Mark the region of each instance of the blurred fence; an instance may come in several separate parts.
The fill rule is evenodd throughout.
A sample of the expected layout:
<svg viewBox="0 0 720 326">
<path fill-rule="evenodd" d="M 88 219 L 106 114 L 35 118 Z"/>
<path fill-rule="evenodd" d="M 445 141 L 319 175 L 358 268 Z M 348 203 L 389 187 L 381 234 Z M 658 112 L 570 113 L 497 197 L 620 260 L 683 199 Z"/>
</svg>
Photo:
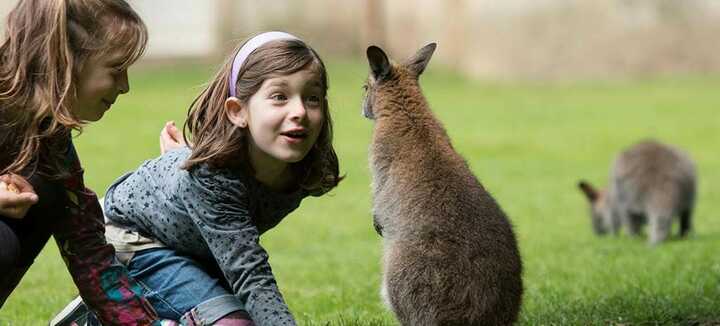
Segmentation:
<svg viewBox="0 0 720 326">
<path fill-rule="evenodd" d="M 259 31 L 274 29 L 285 30 L 302 36 L 325 56 L 338 55 L 363 56 L 365 47 L 371 43 L 382 45 L 396 58 L 409 55 L 421 46 L 432 41 L 440 43 L 434 63 L 445 65 L 472 76 L 489 79 L 557 79 L 606 78 L 681 73 L 720 73 L 720 0 L 714 0 L 458 0 L 298 0 L 246 1 L 232 0 L 129 0 L 145 19 L 150 29 L 151 41 L 147 57 L 157 59 L 189 57 L 212 57 L 223 55 L 240 40 Z M 4 16 L 13 1 L 3 1 L 0 12 Z"/>
</svg>

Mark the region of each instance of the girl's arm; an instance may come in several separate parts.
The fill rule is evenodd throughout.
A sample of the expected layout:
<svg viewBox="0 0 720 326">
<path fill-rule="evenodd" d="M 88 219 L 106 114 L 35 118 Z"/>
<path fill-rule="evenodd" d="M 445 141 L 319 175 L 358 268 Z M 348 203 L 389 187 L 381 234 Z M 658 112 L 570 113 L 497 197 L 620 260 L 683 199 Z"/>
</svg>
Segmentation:
<svg viewBox="0 0 720 326">
<path fill-rule="evenodd" d="M 157 316 L 151 306 L 142 296 L 142 290 L 138 283 L 131 279 L 125 266 L 116 260 L 114 248 L 104 240 L 104 219 L 97 197 L 92 191 L 84 187 L 81 168 L 73 147 L 70 145 L 69 159 L 75 173 L 64 182 L 67 197 L 64 218 L 55 223 L 53 233 L 65 263 L 84 301 L 96 314 L 103 325 L 158 325 Z"/>
<path fill-rule="evenodd" d="M 295 321 L 286 304 L 278 288 L 269 263 L 267 252 L 259 245 L 259 231 L 252 222 L 247 203 L 249 195 L 244 185 L 236 179 L 228 178 L 218 174 L 206 173 L 205 175 L 201 172 L 189 174 L 189 182 L 183 182 L 183 192 L 190 194 L 184 198 L 189 215 L 196 224 L 234 293 L 242 302 L 256 325 L 295 325 Z"/>
</svg>

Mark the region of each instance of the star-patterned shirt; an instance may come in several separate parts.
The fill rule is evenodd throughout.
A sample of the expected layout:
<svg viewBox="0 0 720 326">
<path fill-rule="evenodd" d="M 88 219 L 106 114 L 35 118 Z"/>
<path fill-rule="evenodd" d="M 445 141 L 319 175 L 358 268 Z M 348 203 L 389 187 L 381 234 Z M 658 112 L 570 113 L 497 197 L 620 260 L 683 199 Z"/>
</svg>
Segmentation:
<svg viewBox="0 0 720 326">
<path fill-rule="evenodd" d="M 111 186 L 105 197 L 105 214 L 112 223 L 162 242 L 166 246 L 205 263 L 217 264 L 234 294 L 244 305 L 256 325 L 295 325 L 295 321 L 280 293 L 268 262 L 268 255 L 259 242 L 260 235 L 280 222 L 285 216 L 298 207 L 307 192 L 300 190 L 290 193 L 281 193 L 268 189 L 254 178 L 239 171 L 224 169 L 211 169 L 204 164 L 189 171 L 179 168 L 191 153 L 187 147 L 168 152 L 158 158 L 145 162 L 136 170 L 122 177 Z"/>
</svg>

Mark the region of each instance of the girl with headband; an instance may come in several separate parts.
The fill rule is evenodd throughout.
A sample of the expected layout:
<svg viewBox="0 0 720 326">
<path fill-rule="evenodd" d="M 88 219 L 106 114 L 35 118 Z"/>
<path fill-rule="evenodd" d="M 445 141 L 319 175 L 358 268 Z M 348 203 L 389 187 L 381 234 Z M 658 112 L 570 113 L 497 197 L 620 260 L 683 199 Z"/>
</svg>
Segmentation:
<svg viewBox="0 0 720 326">
<path fill-rule="evenodd" d="M 104 210 L 109 223 L 107 237 L 127 263 L 130 273 L 148 290 L 147 295 L 160 317 L 178 320 L 185 325 L 295 325 L 295 321 L 279 290 L 268 262 L 268 255 L 259 242 L 260 235 L 275 226 L 299 205 L 306 196 L 321 196 L 336 186 L 340 180 L 338 162 L 332 143 L 332 127 L 327 98 L 327 73 L 323 62 L 316 52 L 296 36 L 280 32 L 268 32 L 256 36 L 244 43 L 226 63 L 207 87 L 191 105 L 184 129 L 187 137 L 164 128 L 163 154 L 117 180 L 106 193 Z"/>
</svg>

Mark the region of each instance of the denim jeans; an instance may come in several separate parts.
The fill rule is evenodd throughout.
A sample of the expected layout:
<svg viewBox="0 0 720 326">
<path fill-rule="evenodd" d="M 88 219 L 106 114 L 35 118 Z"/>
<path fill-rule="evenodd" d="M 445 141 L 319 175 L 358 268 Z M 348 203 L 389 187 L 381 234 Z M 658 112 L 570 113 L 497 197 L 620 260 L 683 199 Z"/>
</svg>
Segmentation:
<svg viewBox="0 0 720 326">
<path fill-rule="evenodd" d="M 174 250 L 166 248 L 152 248 L 135 252 L 128 264 L 129 274 L 144 288 L 144 296 L 151 304 L 160 318 L 180 321 L 181 325 L 211 325 L 232 312 L 235 319 L 225 325 L 253 325 L 248 314 L 244 310 L 244 306 L 227 288 L 224 281 L 215 277 L 215 273 L 191 258 L 177 254 Z M 92 315 L 86 315 L 76 321 L 81 325 L 100 325 Z"/>
<path fill-rule="evenodd" d="M 208 269 L 191 258 L 177 254 L 174 250 L 166 248 L 153 248 L 137 251 L 128 264 L 129 274 L 143 286 L 146 291 L 144 295 L 152 305 L 161 318 L 176 320 L 181 320 L 186 313 L 191 312 L 197 318 L 209 324 L 232 312 L 243 311 L 244 306 L 227 288 L 224 282 L 209 273 Z"/>
</svg>

